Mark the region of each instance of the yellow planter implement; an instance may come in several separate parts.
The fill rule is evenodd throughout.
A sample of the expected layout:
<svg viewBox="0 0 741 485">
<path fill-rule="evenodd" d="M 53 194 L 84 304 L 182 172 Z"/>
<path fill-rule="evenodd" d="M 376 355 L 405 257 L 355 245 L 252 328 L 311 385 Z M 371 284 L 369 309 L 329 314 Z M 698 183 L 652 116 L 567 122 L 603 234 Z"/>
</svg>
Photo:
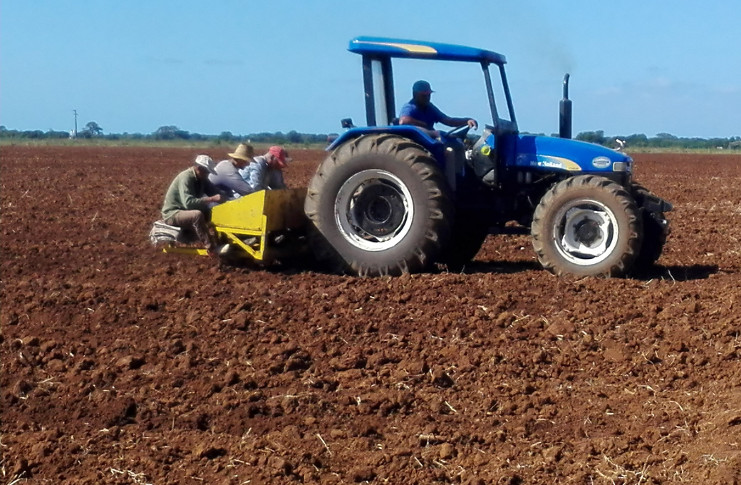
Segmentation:
<svg viewBox="0 0 741 485">
<path fill-rule="evenodd" d="M 220 245 L 229 244 L 229 257 L 248 257 L 256 261 L 268 263 L 276 259 L 297 256 L 306 249 L 304 234 L 307 220 L 303 210 L 306 188 L 297 189 L 269 190 L 260 191 L 223 203 L 212 208 L 211 223 L 216 232 Z M 180 253 L 198 255 L 207 255 L 205 249 L 170 246 L 163 248 L 166 253 Z"/>
</svg>

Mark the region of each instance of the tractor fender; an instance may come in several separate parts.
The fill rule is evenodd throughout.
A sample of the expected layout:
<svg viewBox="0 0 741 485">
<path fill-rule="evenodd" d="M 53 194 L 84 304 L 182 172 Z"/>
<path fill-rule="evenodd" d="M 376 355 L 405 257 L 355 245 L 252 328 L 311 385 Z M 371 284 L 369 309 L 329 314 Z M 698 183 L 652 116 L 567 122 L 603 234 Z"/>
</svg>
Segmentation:
<svg viewBox="0 0 741 485">
<path fill-rule="evenodd" d="M 351 140 L 359 137 L 363 135 L 371 135 L 392 134 L 409 139 L 421 146 L 432 154 L 436 162 L 441 166 L 444 159 L 444 145 L 441 140 L 433 138 L 426 132 L 418 127 L 410 125 L 392 125 L 394 126 L 372 127 L 360 127 L 352 128 L 342 134 L 327 147 L 325 151 L 331 151 Z"/>
</svg>

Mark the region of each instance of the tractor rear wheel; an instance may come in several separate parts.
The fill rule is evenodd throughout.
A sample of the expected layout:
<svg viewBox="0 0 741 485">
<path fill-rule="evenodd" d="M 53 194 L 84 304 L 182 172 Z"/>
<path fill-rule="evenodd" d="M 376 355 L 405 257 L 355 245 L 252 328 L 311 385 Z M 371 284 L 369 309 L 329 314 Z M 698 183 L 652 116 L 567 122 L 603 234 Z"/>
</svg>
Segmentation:
<svg viewBox="0 0 741 485">
<path fill-rule="evenodd" d="M 544 268 L 558 275 L 571 274 L 582 276 L 624 276 L 631 268 L 641 248 L 643 232 L 641 214 L 630 194 L 621 186 L 603 177 L 583 175 L 569 178 L 555 185 L 544 195 L 535 211 L 531 228 L 534 248 L 540 262 Z"/>
<path fill-rule="evenodd" d="M 362 136 L 340 145 L 319 166 L 309 185 L 304 210 L 310 220 L 309 243 L 320 262 L 328 263 L 333 270 L 362 276 L 395 275 L 426 270 L 438 259 L 449 238 L 452 209 L 447 186 L 430 153 L 411 140 L 395 135 L 382 134 Z"/>
<path fill-rule="evenodd" d="M 474 258 L 481 248 L 489 233 L 489 226 L 486 221 L 489 219 L 482 218 L 471 212 L 457 212 L 450 242 L 446 248 L 445 253 L 441 261 L 446 265 L 449 271 L 454 272 L 462 271 L 467 263 L 468 263 Z"/>
</svg>

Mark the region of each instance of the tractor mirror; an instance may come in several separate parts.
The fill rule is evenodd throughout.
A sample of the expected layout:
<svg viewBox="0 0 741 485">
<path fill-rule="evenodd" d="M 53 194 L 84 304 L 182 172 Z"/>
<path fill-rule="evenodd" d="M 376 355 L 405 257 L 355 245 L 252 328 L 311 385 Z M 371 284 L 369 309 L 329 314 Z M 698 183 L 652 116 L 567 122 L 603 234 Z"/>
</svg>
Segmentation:
<svg viewBox="0 0 741 485">
<path fill-rule="evenodd" d="M 351 118 L 346 118 L 341 120 L 341 124 L 342 128 L 349 129 L 354 127 L 355 126 Z"/>
</svg>

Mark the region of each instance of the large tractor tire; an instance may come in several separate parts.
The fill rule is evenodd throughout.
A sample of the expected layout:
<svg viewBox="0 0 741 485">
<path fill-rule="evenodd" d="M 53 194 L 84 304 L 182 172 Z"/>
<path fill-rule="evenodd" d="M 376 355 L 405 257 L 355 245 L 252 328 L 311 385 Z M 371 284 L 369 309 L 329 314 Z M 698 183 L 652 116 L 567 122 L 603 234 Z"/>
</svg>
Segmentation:
<svg viewBox="0 0 741 485">
<path fill-rule="evenodd" d="M 663 212 L 651 212 L 643 208 L 641 210 L 643 225 L 643 241 L 634 265 L 635 270 L 645 270 L 652 266 L 660 257 L 667 239 L 668 231 L 661 222 L 666 220 Z M 644 206 L 642 202 L 645 198 L 652 196 L 650 191 L 638 183 L 632 183 L 631 188 L 632 195 L 640 207 Z"/>
<path fill-rule="evenodd" d="M 450 242 L 444 252 L 441 262 L 445 264 L 450 272 L 459 272 L 463 270 L 466 264 L 470 262 L 477 254 L 485 241 L 489 233 L 488 219 L 477 217 L 475 213 L 471 212 L 457 212 L 453 226 L 451 238 Z"/>
<path fill-rule="evenodd" d="M 667 235 L 663 227 L 657 218 L 651 213 L 643 211 L 643 242 L 634 265 L 637 270 L 644 270 L 654 265 L 661 255 L 667 239 Z M 663 219 L 663 213 L 659 213 L 658 217 Z"/>
<path fill-rule="evenodd" d="M 452 210 L 447 185 L 431 154 L 409 139 L 388 134 L 362 136 L 340 145 L 322 163 L 309 184 L 304 210 L 310 220 L 309 243 L 318 260 L 328 264 L 334 271 L 365 276 L 394 275 L 424 271 L 437 261 L 449 238 Z"/>
<path fill-rule="evenodd" d="M 558 275 L 570 274 L 582 276 L 624 276 L 631 268 L 641 249 L 643 230 L 641 214 L 632 197 L 623 187 L 603 177 L 583 175 L 567 179 L 555 185 L 544 195 L 535 211 L 531 228 L 534 249 L 540 262 L 544 268 Z"/>
</svg>

